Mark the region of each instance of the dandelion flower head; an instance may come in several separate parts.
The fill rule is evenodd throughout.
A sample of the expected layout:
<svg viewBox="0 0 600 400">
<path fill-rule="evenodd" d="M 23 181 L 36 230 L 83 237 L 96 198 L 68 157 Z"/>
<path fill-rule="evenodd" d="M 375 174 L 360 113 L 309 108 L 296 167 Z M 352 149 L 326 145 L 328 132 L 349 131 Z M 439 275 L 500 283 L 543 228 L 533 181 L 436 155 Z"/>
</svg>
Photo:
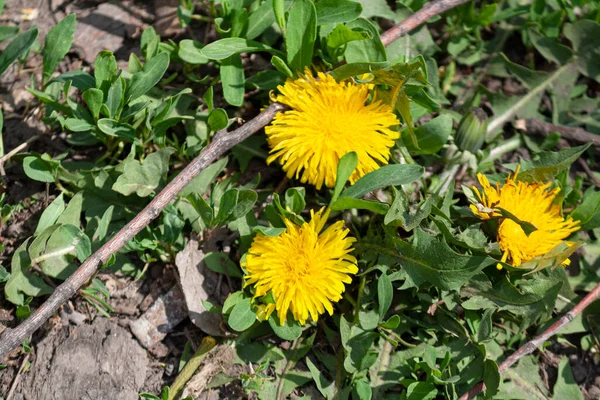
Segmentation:
<svg viewBox="0 0 600 400">
<path fill-rule="evenodd" d="M 358 165 L 350 179 L 351 184 L 368 173 L 388 163 L 391 148 L 400 134 L 390 128 L 400 124 L 390 106 L 378 100 L 368 101 L 371 91 L 371 85 L 351 82 L 338 82 L 330 75 L 319 73 L 317 79 L 307 70 L 305 75 L 296 80 L 289 80 L 282 86 L 277 87 L 281 94 L 274 96 L 274 100 L 289 106 L 290 110 L 278 114 L 270 125 L 265 128 L 268 142 L 271 150 L 267 162 L 279 161 L 289 178 L 300 179 L 302 183 L 309 183 L 319 189 L 324 185 L 328 187 L 334 187 L 339 158 L 349 152 L 354 151 L 358 154 Z"/>
<path fill-rule="evenodd" d="M 484 175 L 479 174 L 478 179 L 482 187 L 482 194 L 477 188 L 473 188 L 482 206 L 471 205 L 471 210 L 482 219 L 500 218 L 497 238 L 501 249 L 503 253 L 502 262 L 509 260 L 513 266 L 518 267 L 523 263 L 536 257 L 545 255 L 558 245 L 573 232 L 579 229 L 578 221 L 574 221 L 570 218 L 566 219 L 560 215 L 560 205 L 553 203 L 560 190 L 559 188 L 550 189 L 551 183 L 539 183 L 517 182 L 518 168 L 514 175 L 507 178 L 505 184 L 492 186 Z M 528 235 L 518 223 L 508 218 L 502 218 L 498 208 L 506 210 L 522 221 L 531 223 L 536 229 Z M 569 265 L 568 258 L 563 264 Z M 499 270 L 502 264 L 498 264 Z M 565 244 L 571 245 L 570 241 Z"/>
<path fill-rule="evenodd" d="M 351 275 L 357 273 L 356 258 L 350 254 L 353 250 L 352 245 L 356 239 L 347 236 L 350 231 L 344 227 L 343 221 L 336 222 L 322 232 L 328 213 L 321 209 L 318 213 L 311 212 L 311 221 L 299 226 L 289 220 L 285 220 L 286 230 L 280 235 L 273 237 L 257 234 L 242 265 L 247 272 L 246 285 L 255 284 L 255 299 L 272 293 L 275 305 L 270 304 L 261 309 L 263 319 L 268 319 L 275 308 L 281 325 L 285 323 L 289 310 L 297 321 L 304 325 L 309 316 L 315 321 L 325 310 L 332 316 L 334 303 L 340 300 L 347 284 L 351 282 Z"/>
</svg>

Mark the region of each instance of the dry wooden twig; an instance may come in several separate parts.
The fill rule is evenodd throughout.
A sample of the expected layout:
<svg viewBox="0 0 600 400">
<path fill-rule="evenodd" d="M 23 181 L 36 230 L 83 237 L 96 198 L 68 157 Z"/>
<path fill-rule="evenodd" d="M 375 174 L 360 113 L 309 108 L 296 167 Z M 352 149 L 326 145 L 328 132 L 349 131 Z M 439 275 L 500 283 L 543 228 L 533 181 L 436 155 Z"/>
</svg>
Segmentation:
<svg viewBox="0 0 600 400">
<path fill-rule="evenodd" d="M 561 136 L 571 142 L 574 142 L 578 144 L 582 144 L 593 143 L 595 146 L 600 147 L 600 136 L 586 131 L 582 128 L 561 126 L 562 125 L 556 125 L 537 119 L 529 119 L 525 120 L 520 120 L 516 122 L 517 127 L 522 128 L 528 133 L 540 136 L 547 136 L 553 132 L 557 132 L 561 134 Z"/>
<path fill-rule="evenodd" d="M 508 369 L 524 356 L 533 352 L 547 340 L 556 334 L 559 330 L 570 322 L 582 312 L 589 305 L 600 297 L 600 284 L 597 284 L 591 292 L 586 295 L 578 304 L 542 333 L 521 347 L 514 353 L 504 360 L 499 366 L 499 372 L 501 373 Z M 485 382 L 480 382 L 468 392 L 462 396 L 459 400 L 467 400 L 475 398 L 478 394 L 486 389 Z"/>
</svg>

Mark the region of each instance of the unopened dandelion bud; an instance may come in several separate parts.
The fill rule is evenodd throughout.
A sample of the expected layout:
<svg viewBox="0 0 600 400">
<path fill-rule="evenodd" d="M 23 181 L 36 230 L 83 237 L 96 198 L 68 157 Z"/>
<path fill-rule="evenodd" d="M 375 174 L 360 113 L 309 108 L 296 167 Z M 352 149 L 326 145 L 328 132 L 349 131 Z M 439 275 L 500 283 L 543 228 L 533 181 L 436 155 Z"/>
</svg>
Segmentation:
<svg viewBox="0 0 600 400">
<path fill-rule="evenodd" d="M 461 151 L 468 151 L 475 154 L 483 145 L 486 135 L 488 122 L 486 113 L 481 108 L 473 107 L 469 112 L 464 115 L 459 124 L 455 139 L 455 143 Z"/>
</svg>

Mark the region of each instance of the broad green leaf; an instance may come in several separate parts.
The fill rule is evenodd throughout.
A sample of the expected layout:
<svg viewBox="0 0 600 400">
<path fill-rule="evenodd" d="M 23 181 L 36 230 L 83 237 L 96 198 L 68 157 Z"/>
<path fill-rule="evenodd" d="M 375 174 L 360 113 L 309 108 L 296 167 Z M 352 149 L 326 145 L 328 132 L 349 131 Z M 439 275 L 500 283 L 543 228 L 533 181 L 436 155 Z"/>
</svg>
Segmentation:
<svg viewBox="0 0 600 400">
<path fill-rule="evenodd" d="M 339 211 L 349 209 L 360 209 L 372 211 L 383 215 L 387 213 L 389 209 L 389 205 L 378 201 L 359 199 L 351 197 L 343 196 L 337 199 L 331 206 L 331 211 Z"/>
<path fill-rule="evenodd" d="M 119 176 L 113 185 L 112 189 L 126 196 L 136 193 L 139 197 L 146 197 L 153 193 L 156 188 L 158 187 L 162 177 L 168 172 L 168 162 L 170 155 L 176 151 L 172 148 L 164 148 L 147 156 L 143 162 L 130 158 L 126 159 L 123 164 L 123 174 Z"/>
<path fill-rule="evenodd" d="M 254 232 L 261 234 L 266 236 L 273 237 L 277 236 L 284 232 L 285 232 L 286 228 L 269 227 L 259 226 L 255 226 L 253 229 Z"/>
<path fill-rule="evenodd" d="M 54 182 L 55 180 L 54 173 L 51 165 L 47 162 L 39 157 L 33 156 L 28 156 L 23 159 L 23 166 L 25 174 L 30 178 L 37 181 L 44 182 Z"/>
<path fill-rule="evenodd" d="M 371 39 L 371 36 L 368 32 L 362 31 L 353 30 L 349 28 L 342 24 L 338 24 L 334 29 L 327 37 L 327 47 L 331 49 L 330 51 L 335 49 L 338 47 L 343 46 L 350 42 L 358 40 L 364 40 Z"/>
<path fill-rule="evenodd" d="M 100 241 L 104 240 L 108 232 L 109 225 L 111 221 L 114 209 L 114 205 L 112 205 L 107 208 L 103 214 L 93 235 L 92 240 L 93 242 Z"/>
<path fill-rule="evenodd" d="M 73 263 L 76 258 L 82 263 L 91 253 L 91 243 L 89 239 L 81 229 L 76 226 L 70 224 L 66 224 L 58 227 L 50 236 L 44 246 L 42 246 L 42 253 L 34 255 L 30 252 L 32 259 L 32 263 L 39 264 L 46 275 L 64 280 L 70 276 L 78 267 Z"/>
<path fill-rule="evenodd" d="M 306 205 L 305 196 L 305 187 L 293 187 L 286 190 L 285 195 L 285 206 L 290 209 L 293 213 L 300 214 L 304 209 Z"/>
<path fill-rule="evenodd" d="M 226 101 L 233 106 L 239 107 L 243 104 L 245 91 L 244 88 L 245 80 L 244 69 L 239 55 L 235 54 L 221 61 L 221 65 L 220 74 L 222 82 L 223 92 Z"/>
<path fill-rule="evenodd" d="M 11 266 L 11 275 L 4 288 L 6 299 L 12 303 L 18 305 L 24 304 L 24 295 L 36 297 L 52 293 L 52 288 L 45 283 L 41 277 L 29 274 L 29 270 L 31 266 L 31 262 L 27 250 L 29 239 L 27 239 L 13 254 Z"/>
<path fill-rule="evenodd" d="M 285 4 L 284 0 L 272 0 L 273 6 L 273 11 L 275 18 L 276 22 L 280 29 L 284 32 L 286 31 L 285 10 Z"/>
<path fill-rule="evenodd" d="M 387 68 L 391 65 L 387 62 L 358 62 L 356 63 L 348 63 L 340 66 L 334 69 L 330 74 L 338 81 L 342 81 L 349 78 L 358 76 L 367 73 L 371 73 L 375 71 Z"/>
<path fill-rule="evenodd" d="M 274 53 L 278 52 L 271 47 L 264 44 L 242 38 L 227 38 L 218 40 L 207 45 L 201 49 L 201 54 L 205 57 L 211 60 L 222 60 L 235 54 L 253 52 L 262 51 Z"/>
<path fill-rule="evenodd" d="M 245 298 L 236 303 L 233 307 L 229 316 L 228 323 L 231 328 L 236 331 L 240 332 L 244 331 L 252 326 L 256 320 L 256 315 L 251 306 L 251 299 Z"/>
<path fill-rule="evenodd" d="M 311 360 L 310 358 L 306 357 L 305 361 L 310 371 L 312 377 L 318 390 L 325 399 L 330 400 L 334 399 L 335 393 L 335 387 L 334 382 L 331 382 L 324 377 L 324 375 L 318 368 Z"/>
<path fill-rule="evenodd" d="M 494 259 L 485 256 L 461 255 L 455 252 L 445 243 L 417 227 L 412 244 L 394 237 L 395 248 L 399 251 L 397 256 L 401 261 L 402 267 L 416 285 L 428 282 L 443 290 L 457 290 L 463 285 L 468 282 L 470 278 L 486 267 L 495 263 Z"/>
<path fill-rule="evenodd" d="M 430 215 L 432 207 L 432 197 L 429 197 L 420 204 L 410 204 L 408 197 L 404 193 L 404 192 L 393 187 L 394 196 L 394 200 L 383 220 L 385 225 L 391 224 L 394 226 L 399 226 L 406 231 L 411 231 L 421 224 L 421 222 Z"/>
<path fill-rule="evenodd" d="M 432 383 L 428 382 L 413 382 L 408 386 L 407 391 L 407 400 L 428 400 L 433 399 L 437 396 L 438 392 L 436 388 Z"/>
<path fill-rule="evenodd" d="M 74 226 L 79 227 L 81 223 L 81 215 L 83 203 L 83 192 L 80 191 L 73 196 L 69 202 L 66 208 L 56 221 L 57 224 L 70 224 Z"/>
<path fill-rule="evenodd" d="M 98 120 L 97 125 L 98 129 L 105 134 L 109 136 L 118 137 L 126 140 L 132 143 L 137 141 L 136 132 L 135 128 L 128 124 L 117 121 L 113 119 L 107 118 L 103 118 Z"/>
<path fill-rule="evenodd" d="M 152 59 L 158 53 L 160 41 L 160 37 L 152 26 L 151 26 L 143 30 L 141 38 L 140 45 L 142 54 L 146 62 Z"/>
<path fill-rule="evenodd" d="M 108 113 L 107 118 L 119 119 L 120 114 L 124 105 L 124 97 L 125 81 L 123 77 L 118 77 L 112 84 L 109 88 L 105 103 Z"/>
<path fill-rule="evenodd" d="M 204 46 L 199 42 L 193 40 L 185 39 L 179 42 L 178 54 L 181 59 L 186 62 L 193 65 L 204 64 L 208 63 L 209 59 L 203 55 L 201 51 Z"/>
<path fill-rule="evenodd" d="M 93 76 L 88 73 L 81 70 L 75 70 L 73 71 L 68 71 L 49 81 L 48 84 L 55 82 L 60 82 L 65 83 L 71 81 L 73 86 L 83 92 L 87 91 L 87 90 L 96 86 L 96 82 Z"/>
<path fill-rule="evenodd" d="M 214 212 L 213 208 L 207 203 L 205 199 L 195 193 L 190 193 L 187 197 L 187 199 L 193 207 L 207 227 L 213 227 Z"/>
<path fill-rule="evenodd" d="M 570 366 L 568 357 L 563 356 L 560 361 L 558 368 L 558 376 L 553 390 L 554 394 L 553 399 L 558 400 L 562 399 L 577 400 L 583 400 L 584 398 L 577 383 L 574 378 Z"/>
<path fill-rule="evenodd" d="M 43 212 L 39 219 L 38 224 L 34 233 L 35 237 L 47 228 L 56 223 L 57 220 L 66 208 L 62 192 Z"/>
<path fill-rule="evenodd" d="M 386 273 L 382 273 L 378 280 L 377 289 L 379 309 L 379 315 L 380 319 L 384 318 L 392 302 L 393 296 L 393 288 L 392 283 L 389 277 Z"/>
<path fill-rule="evenodd" d="M 96 88 L 101 89 L 106 96 L 110 87 L 116 76 L 117 66 L 115 57 L 113 53 L 107 50 L 102 51 L 96 56 L 94 64 L 94 75 L 96 82 Z"/>
<path fill-rule="evenodd" d="M 0 75 L 17 59 L 24 55 L 30 48 L 38 37 L 38 29 L 34 25 L 32 28 L 13 39 L 0 55 Z"/>
<path fill-rule="evenodd" d="M 163 76 L 169 65 L 169 57 L 168 53 L 164 52 L 158 54 L 149 61 L 146 62 L 142 71 L 135 73 L 132 77 L 125 95 L 126 103 L 128 103 L 143 95 L 155 86 Z"/>
<path fill-rule="evenodd" d="M 19 27 L 17 26 L 0 26 L 0 42 L 1 42 L 14 38 L 19 32 Z"/>
<path fill-rule="evenodd" d="M 211 131 L 215 132 L 220 130 L 226 128 L 228 123 L 228 117 L 227 113 L 224 109 L 220 108 L 214 108 L 209 114 L 207 122 L 209 127 Z"/>
<path fill-rule="evenodd" d="M 255 87 L 261 90 L 268 91 L 277 89 L 277 87 L 285 83 L 285 75 L 278 71 L 274 70 L 264 70 L 266 71 L 261 71 L 254 75 L 246 79 L 246 84 L 250 84 Z"/>
<path fill-rule="evenodd" d="M 43 81 L 47 81 L 50 77 L 58 65 L 64 58 L 70 49 L 73 42 L 76 22 L 76 18 L 75 14 L 71 14 L 51 28 L 46 36 L 45 43 L 42 53 L 43 57 Z"/>
<path fill-rule="evenodd" d="M 336 180 L 334 189 L 332 197 L 330 204 L 332 204 L 336 201 L 343 189 L 346 183 L 358 164 L 358 157 L 356 152 L 349 152 L 342 156 L 339 161 L 337 170 L 336 175 Z"/>
<path fill-rule="evenodd" d="M 355 387 L 357 393 L 360 400 L 371 400 L 372 396 L 372 389 L 368 382 L 364 380 L 360 380 L 356 382 Z"/>
<path fill-rule="evenodd" d="M 546 59 L 555 63 L 560 66 L 568 63 L 575 53 L 568 47 L 560 43 L 556 40 L 545 36 L 533 30 L 528 30 L 528 35 L 537 51 Z"/>
<path fill-rule="evenodd" d="M 251 40 L 254 39 L 260 35 L 266 30 L 273 25 L 276 21 L 273 4 L 273 0 L 268 0 L 263 3 L 255 10 L 251 13 L 248 19 L 248 29 L 246 34 L 246 38 Z"/>
<path fill-rule="evenodd" d="M 562 149 L 557 152 L 542 152 L 535 155 L 532 161 L 523 160 L 520 162 L 521 168 L 518 177 L 519 181 L 532 182 L 546 182 L 552 180 L 561 172 L 569 169 L 570 165 L 580 157 L 591 145 L 590 143 L 577 147 Z"/>
<path fill-rule="evenodd" d="M 346 0 L 324 0 L 316 3 L 317 23 L 319 25 L 342 23 L 353 21 L 359 17 L 362 11 L 362 5 L 354 1 Z"/>
<path fill-rule="evenodd" d="M 405 144 L 412 154 L 434 154 L 441 150 L 446 143 L 452 131 L 453 122 L 451 116 L 446 113 L 435 118 L 416 128 L 414 134 L 418 147 L 413 146 L 412 141 L 406 141 Z"/>
<path fill-rule="evenodd" d="M 418 179 L 423 175 L 424 171 L 423 167 L 411 164 L 394 164 L 384 166 L 367 174 L 361 178 L 352 186 L 346 189 L 340 196 L 344 196 L 358 198 L 377 189 L 392 186 L 408 184 Z"/>
<path fill-rule="evenodd" d="M 101 107 L 103 102 L 103 98 L 104 94 L 100 89 L 95 88 L 91 88 L 87 90 L 82 94 L 84 100 L 94 119 L 97 120 L 99 116 Z"/>
<path fill-rule="evenodd" d="M 564 35 L 570 40 L 577 55 L 575 62 L 582 73 L 600 83 L 600 53 L 598 49 L 600 46 L 600 23 L 589 19 L 582 19 L 572 24 L 568 23 L 564 25 Z"/>
<path fill-rule="evenodd" d="M 364 18 L 378 17 L 385 18 L 389 20 L 393 21 L 396 17 L 394 13 L 386 0 L 356 0 L 363 5 L 363 10 L 361 16 Z"/>
<path fill-rule="evenodd" d="M 89 122 L 82 119 L 72 118 L 67 118 L 63 121 L 63 126 L 68 130 L 72 132 L 88 132 L 95 129 L 95 125 L 94 125 Z"/>
<path fill-rule="evenodd" d="M 491 398 L 495 396 L 498 392 L 501 381 L 501 377 L 496 362 L 490 359 L 486 359 L 484 363 L 484 367 L 483 380 L 486 386 L 486 397 Z"/>
<path fill-rule="evenodd" d="M 206 267 L 215 272 L 231 277 L 238 278 L 242 278 L 242 273 L 240 269 L 225 253 L 215 252 L 206 253 L 203 261 L 206 265 Z"/>
<path fill-rule="evenodd" d="M 317 19 L 315 6 L 311 0 L 296 0 L 289 12 L 287 24 L 287 33 L 285 39 L 285 43 L 287 51 L 287 58 L 288 64 L 293 72 L 303 73 L 305 68 L 311 64 L 312 60 L 317 30 Z"/>
<path fill-rule="evenodd" d="M 348 43 L 345 53 L 345 58 L 348 63 L 367 62 L 383 62 L 387 61 L 387 57 L 385 48 L 382 43 L 377 28 L 369 21 L 363 18 L 359 18 L 345 25 L 351 29 L 358 29 L 369 33 L 372 38 L 367 40 L 355 41 Z"/>
<path fill-rule="evenodd" d="M 579 220 L 581 224 L 581 228 L 585 230 L 591 230 L 600 227 L 600 192 L 596 192 L 584 198 L 584 201 L 569 215 L 575 220 Z"/>
<path fill-rule="evenodd" d="M 291 341 L 297 339 L 301 336 L 302 332 L 302 326 L 298 322 L 294 320 L 290 321 L 285 321 L 284 326 L 280 325 L 279 319 L 274 313 L 270 317 L 268 321 L 269 324 L 277 336 L 284 340 Z"/>
</svg>

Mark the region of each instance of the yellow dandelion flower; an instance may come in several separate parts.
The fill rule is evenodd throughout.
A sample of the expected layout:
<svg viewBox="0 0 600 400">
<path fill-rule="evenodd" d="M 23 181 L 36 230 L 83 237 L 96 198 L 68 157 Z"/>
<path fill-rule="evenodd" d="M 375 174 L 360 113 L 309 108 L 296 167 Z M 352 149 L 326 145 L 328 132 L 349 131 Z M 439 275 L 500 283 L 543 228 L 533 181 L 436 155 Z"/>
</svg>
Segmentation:
<svg viewBox="0 0 600 400">
<path fill-rule="evenodd" d="M 348 152 L 355 151 L 358 155 L 358 165 L 350 179 L 351 184 L 368 173 L 388 163 L 391 148 L 400 135 L 390 127 L 400 124 L 390 106 L 377 100 L 367 103 L 371 91 L 368 84 L 359 84 L 352 82 L 338 82 L 331 76 L 320 72 L 317 79 L 307 70 L 306 75 L 294 81 L 288 80 L 283 86 L 279 86 L 280 95 L 274 96 L 274 100 L 289 106 L 290 110 L 278 114 L 265 130 L 271 151 L 266 163 L 278 160 L 289 178 L 295 177 L 320 189 L 324 183 L 327 187 L 334 187 L 339 159 Z"/>
<path fill-rule="evenodd" d="M 311 212 L 311 221 L 299 226 L 289 220 L 285 220 L 286 230 L 275 238 L 259 234 L 255 237 L 242 265 L 249 274 L 245 277 L 246 285 L 255 284 L 255 298 L 264 296 L 271 292 L 275 301 L 274 307 L 270 304 L 261 310 L 261 319 L 268 319 L 275 308 L 281 325 L 285 323 L 289 310 L 295 319 L 304 325 L 309 316 L 315 321 L 326 310 L 331 316 L 333 312 L 333 303 L 340 300 L 345 289 L 345 285 L 353 279 L 349 276 L 357 272 L 356 258 L 350 255 L 355 238 L 347 237 L 349 230 L 344 227 L 343 221 L 338 221 L 330 226 L 321 233 L 329 213 L 321 209 L 318 213 Z"/>
<path fill-rule="evenodd" d="M 494 188 L 483 174 L 478 174 L 478 179 L 482 187 L 482 194 L 475 186 L 473 189 L 480 201 L 480 205 L 470 205 L 471 209 L 476 215 L 485 220 L 492 218 L 500 218 L 497 238 L 501 249 L 503 253 L 502 262 L 510 260 L 513 266 L 518 267 L 523 263 L 536 257 L 545 255 L 558 245 L 573 232 L 579 229 L 577 221 L 573 221 L 570 217 L 565 220 L 560 214 L 560 206 L 553 203 L 560 189 L 549 189 L 552 183 L 537 183 L 517 182 L 518 168 L 514 175 L 507 178 L 506 183 L 501 186 L 498 182 Z M 511 219 L 503 218 L 497 207 L 508 211 L 522 221 L 530 223 L 538 229 L 527 235 L 519 224 Z M 563 264 L 569 265 L 568 258 Z M 565 242 L 570 246 L 572 242 Z M 498 264 L 499 270 L 502 264 Z"/>
</svg>

